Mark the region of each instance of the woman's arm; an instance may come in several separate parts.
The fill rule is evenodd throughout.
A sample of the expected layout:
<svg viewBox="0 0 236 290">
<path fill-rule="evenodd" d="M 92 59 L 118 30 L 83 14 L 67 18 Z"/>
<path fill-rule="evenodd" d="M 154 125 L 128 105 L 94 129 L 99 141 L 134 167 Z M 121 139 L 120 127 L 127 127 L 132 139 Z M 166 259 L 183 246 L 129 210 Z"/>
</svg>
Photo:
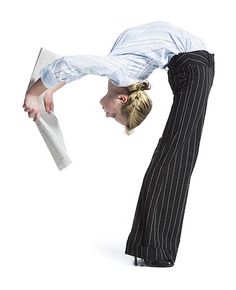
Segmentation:
<svg viewBox="0 0 236 290">
<path fill-rule="evenodd" d="M 58 59 L 42 69 L 40 73 L 41 78 L 32 86 L 26 94 L 23 106 L 30 118 L 34 117 L 34 122 L 39 116 L 39 96 L 45 93 L 45 107 L 48 113 L 53 106 L 52 93 L 60 88 L 67 83 L 77 80 L 88 74 L 93 74 L 102 76 L 106 76 L 116 84 L 123 83 L 125 80 L 124 67 L 121 61 L 117 57 L 108 55 L 106 56 L 80 55 L 75 55 L 73 56 L 65 56 Z"/>
<path fill-rule="evenodd" d="M 65 82 L 62 82 L 58 84 L 57 85 L 46 90 L 44 94 L 44 104 L 46 112 L 49 113 L 52 111 L 54 111 L 53 94 L 56 91 L 65 85 Z"/>
<path fill-rule="evenodd" d="M 48 88 L 50 88 L 58 84 L 59 82 L 64 81 L 67 83 L 78 80 L 84 76 L 90 74 L 96 75 L 105 76 L 112 80 L 116 84 L 123 83 L 125 78 L 124 72 L 126 68 L 123 63 L 122 59 L 116 56 L 108 55 L 104 56 L 86 55 L 73 55 L 71 56 L 65 56 L 58 59 L 54 61 L 50 64 L 41 70 L 41 79 L 44 85 Z"/>
</svg>

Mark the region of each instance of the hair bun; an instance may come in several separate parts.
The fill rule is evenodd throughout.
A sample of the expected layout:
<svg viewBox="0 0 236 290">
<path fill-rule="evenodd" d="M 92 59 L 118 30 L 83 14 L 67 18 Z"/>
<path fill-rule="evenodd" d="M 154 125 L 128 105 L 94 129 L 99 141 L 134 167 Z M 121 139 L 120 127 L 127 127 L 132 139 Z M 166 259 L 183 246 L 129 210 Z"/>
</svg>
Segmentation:
<svg viewBox="0 0 236 290">
<path fill-rule="evenodd" d="M 142 84 L 140 89 L 143 90 L 150 90 L 151 88 L 151 84 L 146 80 L 144 80 L 143 82 L 142 80 Z"/>
<path fill-rule="evenodd" d="M 139 90 L 149 90 L 151 87 L 150 83 L 146 80 L 144 80 L 139 82 L 138 82 L 128 86 L 127 88 L 129 93 L 132 93 Z"/>
</svg>

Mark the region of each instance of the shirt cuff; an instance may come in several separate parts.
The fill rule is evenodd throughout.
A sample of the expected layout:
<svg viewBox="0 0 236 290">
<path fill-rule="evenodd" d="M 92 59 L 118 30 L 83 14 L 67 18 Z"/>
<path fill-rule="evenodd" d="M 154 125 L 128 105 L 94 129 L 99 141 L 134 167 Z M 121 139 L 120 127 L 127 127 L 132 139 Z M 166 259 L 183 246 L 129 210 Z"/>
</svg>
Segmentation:
<svg viewBox="0 0 236 290">
<path fill-rule="evenodd" d="M 66 57 L 63 57 L 56 60 L 47 66 L 41 69 L 40 74 L 41 79 L 43 83 L 46 88 L 50 88 L 55 86 L 61 82 L 63 81 L 67 83 L 72 76 L 74 75 L 74 71 L 68 63 L 65 58 Z"/>
<path fill-rule="evenodd" d="M 41 80 L 44 86 L 49 89 L 50 88 L 56 86 L 59 82 L 60 84 L 60 81 L 56 79 L 55 78 L 53 74 L 47 69 L 47 67 L 42 69 L 40 75 L 41 73 Z"/>
</svg>

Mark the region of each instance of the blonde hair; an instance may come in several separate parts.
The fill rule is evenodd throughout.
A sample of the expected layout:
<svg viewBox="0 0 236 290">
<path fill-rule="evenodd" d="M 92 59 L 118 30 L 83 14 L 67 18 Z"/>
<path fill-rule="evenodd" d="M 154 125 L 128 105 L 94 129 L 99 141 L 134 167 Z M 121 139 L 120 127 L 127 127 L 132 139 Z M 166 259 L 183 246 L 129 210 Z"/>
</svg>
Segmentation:
<svg viewBox="0 0 236 290">
<path fill-rule="evenodd" d="M 129 136 L 132 132 L 133 134 L 133 129 L 142 123 L 143 121 L 147 116 L 148 115 L 152 108 L 152 101 L 149 96 L 148 96 L 144 90 L 149 90 L 151 87 L 150 83 L 146 80 L 145 80 L 133 84 L 127 87 L 128 93 L 128 101 L 122 105 L 121 110 L 122 115 L 126 117 L 127 121 L 125 125 L 125 133 Z"/>
</svg>

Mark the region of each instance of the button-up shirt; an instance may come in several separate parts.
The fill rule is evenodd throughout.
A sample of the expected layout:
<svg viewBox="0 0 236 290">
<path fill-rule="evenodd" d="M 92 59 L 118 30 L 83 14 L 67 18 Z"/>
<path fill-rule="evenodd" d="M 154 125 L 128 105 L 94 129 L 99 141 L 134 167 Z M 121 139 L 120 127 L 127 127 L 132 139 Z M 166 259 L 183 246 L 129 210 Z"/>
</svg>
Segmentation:
<svg viewBox="0 0 236 290">
<path fill-rule="evenodd" d="M 68 83 L 79 79 L 87 74 L 91 74 L 105 76 L 114 84 L 118 86 L 125 87 L 141 80 L 147 79 L 154 69 L 158 68 L 163 69 L 167 66 L 173 56 L 181 53 L 199 50 L 206 50 L 206 45 L 203 40 L 178 27 L 166 22 L 160 21 L 150 23 L 129 28 L 122 32 L 116 40 L 109 53 L 105 56 L 85 55 L 76 55 L 66 56 L 59 58 L 41 70 L 41 79 L 46 88 L 50 88 L 62 81 Z"/>
</svg>

